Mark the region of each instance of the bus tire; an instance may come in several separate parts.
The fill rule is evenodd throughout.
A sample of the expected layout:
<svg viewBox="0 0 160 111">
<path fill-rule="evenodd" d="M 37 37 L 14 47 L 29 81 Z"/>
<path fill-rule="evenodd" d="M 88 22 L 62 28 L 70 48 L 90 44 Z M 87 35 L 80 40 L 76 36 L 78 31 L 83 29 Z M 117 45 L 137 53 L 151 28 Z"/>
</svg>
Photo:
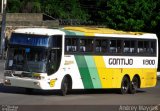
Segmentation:
<svg viewBox="0 0 160 111">
<path fill-rule="evenodd" d="M 64 96 L 67 94 L 68 90 L 68 79 L 65 77 L 62 81 L 60 92 L 61 95 Z"/>
<path fill-rule="evenodd" d="M 139 79 L 135 76 L 132 80 L 132 82 L 130 84 L 129 93 L 131 94 L 135 94 L 139 85 Z"/>
<path fill-rule="evenodd" d="M 127 94 L 130 86 L 130 82 L 128 77 L 126 76 L 124 76 L 122 80 L 120 92 L 122 94 Z"/>
</svg>

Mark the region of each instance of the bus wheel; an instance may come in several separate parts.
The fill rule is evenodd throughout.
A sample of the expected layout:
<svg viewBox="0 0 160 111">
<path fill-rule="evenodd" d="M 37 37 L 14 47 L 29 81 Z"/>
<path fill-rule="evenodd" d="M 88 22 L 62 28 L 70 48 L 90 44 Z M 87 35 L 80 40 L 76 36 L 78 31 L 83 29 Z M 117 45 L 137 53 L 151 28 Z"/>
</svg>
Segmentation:
<svg viewBox="0 0 160 111">
<path fill-rule="evenodd" d="M 130 84 L 129 93 L 131 94 L 135 94 L 137 90 L 139 82 L 138 78 L 136 77 L 135 76 Z"/>
<path fill-rule="evenodd" d="M 64 96 L 67 94 L 68 90 L 68 79 L 65 77 L 62 81 L 60 93 L 63 97 Z"/>
<path fill-rule="evenodd" d="M 120 90 L 121 94 L 125 94 L 128 93 L 129 88 L 130 84 L 130 82 L 128 78 L 128 77 L 125 76 L 125 78 L 124 76 L 121 84 L 121 89 Z"/>
</svg>

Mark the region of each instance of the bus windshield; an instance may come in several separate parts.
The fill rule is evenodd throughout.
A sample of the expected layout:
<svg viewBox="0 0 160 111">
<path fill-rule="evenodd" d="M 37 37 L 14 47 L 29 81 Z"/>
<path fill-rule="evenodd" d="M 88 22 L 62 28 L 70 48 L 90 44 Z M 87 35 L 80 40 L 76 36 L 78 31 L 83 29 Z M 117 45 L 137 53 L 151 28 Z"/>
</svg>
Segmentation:
<svg viewBox="0 0 160 111">
<path fill-rule="evenodd" d="M 6 64 L 6 70 L 11 70 L 22 71 L 35 72 L 44 73 L 46 72 L 47 56 L 47 50 L 44 48 L 37 48 L 39 47 L 32 48 L 34 47 L 30 48 L 25 48 L 21 47 L 21 48 L 17 46 L 17 48 L 15 45 L 14 47 L 10 47 L 8 51 L 8 56 Z"/>
</svg>

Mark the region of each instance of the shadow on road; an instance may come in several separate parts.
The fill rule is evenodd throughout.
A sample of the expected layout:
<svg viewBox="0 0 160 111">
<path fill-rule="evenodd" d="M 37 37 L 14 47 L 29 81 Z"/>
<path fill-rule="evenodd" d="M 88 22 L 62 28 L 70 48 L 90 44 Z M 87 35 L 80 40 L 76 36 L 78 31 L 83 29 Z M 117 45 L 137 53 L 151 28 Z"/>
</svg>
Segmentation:
<svg viewBox="0 0 160 111">
<path fill-rule="evenodd" d="M 52 91 L 54 90 L 49 90 L 45 91 L 47 90 L 42 90 L 34 89 L 33 92 L 29 93 L 27 93 L 25 92 L 25 88 L 14 87 L 4 86 L 1 82 L 0 85 L 0 93 L 4 93 L 17 94 L 33 95 L 49 96 L 54 95 L 60 96 L 59 93 L 59 91 L 57 90 Z M 92 90 L 88 89 L 89 90 L 72 90 L 71 93 L 70 91 L 68 95 L 85 95 L 100 94 L 120 94 L 119 90 L 117 89 L 96 89 Z M 137 93 L 144 93 L 147 91 L 138 90 Z"/>
</svg>

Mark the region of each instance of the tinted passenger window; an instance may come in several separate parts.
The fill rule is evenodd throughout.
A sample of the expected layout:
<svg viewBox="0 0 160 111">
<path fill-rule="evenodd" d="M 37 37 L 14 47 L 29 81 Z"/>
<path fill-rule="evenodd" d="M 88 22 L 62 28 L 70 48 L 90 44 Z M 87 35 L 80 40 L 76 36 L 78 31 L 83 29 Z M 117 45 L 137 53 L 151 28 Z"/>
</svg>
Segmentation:
<svg viewBox="0 0 160 111">
<path fill-rule="evenodd" d="M 136 41 L 132 40 L 125 40 L 124 43 L 124 47 L 123 52 L 126 53 L 136 53 Z"/>
<path fill-rule="evenodd" d="M 66 38 L 65 49 L 67 52 L 73 52 L 77 51 L 78 47 L 77 49 L 78 42 L 78 39 L 74 38 Z"/>
<path fill-rule="evenodd" d="M 93 39 L 80 39 L 80 52 L 93 52 Z"/>
<path fill-rule="evenodd" d="M 143 53 L 150 53 L 150 42 L 148 41 L 144 41 L 144 46 Z"/>
<path fill-rule="evenodd" d="M 121 53 L 122 51 L 122 40 L 110 40 L 110 45 L 109 50 L 110 48 L 110 53 Z"/>
<path fill-rule="evenodd" d="M 95 51 L 98 52 L 103 52 L 103 53 L 107 52 L 108 41 L 106 40 L 100 39 L 102 40 L 95 40 Z"/>
<path fill-rule="evenodd" d="M 150 53 L 152 54 L 156 54 L 156 41 L 151 41 L 151 47 L 150 51 L 151 49 Z"/>
</svg>

